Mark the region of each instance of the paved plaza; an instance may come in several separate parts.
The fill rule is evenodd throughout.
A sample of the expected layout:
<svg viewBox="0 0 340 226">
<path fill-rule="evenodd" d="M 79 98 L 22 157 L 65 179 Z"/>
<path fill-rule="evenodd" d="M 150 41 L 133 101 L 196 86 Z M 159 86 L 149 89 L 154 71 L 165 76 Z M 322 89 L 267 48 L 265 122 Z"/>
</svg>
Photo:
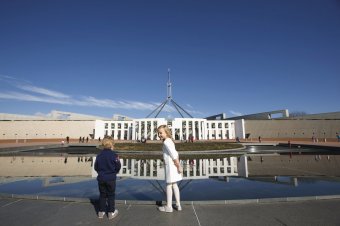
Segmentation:
<svg viewBox="0 0 340 226">
<path fill-rule="evenodd" d="M 340 225 L 340 199 L 306 201 L 284 202 L 252 203 L 236 204 L 184 204 L 182 212 L 162 213 L 157 210 L 156 204 L 118 204 L 119 214 L 115 219 L 110 220 L 106 217 L 103 219 L 98 219 L 96 213 L 97 204 L 89 202 L 72 202 L 40 200 L 5 198 L 0 198 L 0 219 L 1 225 L 10 225 L 14 226 L 31 225 L 42 226 L 51 225 L 109 225 L 150 226 L 155 225 L 160 226 L 164 225 L 183 226 L 205 226 L 240 225 L 276 225 L 280 226 L 285 225 Z"/>
</svg>

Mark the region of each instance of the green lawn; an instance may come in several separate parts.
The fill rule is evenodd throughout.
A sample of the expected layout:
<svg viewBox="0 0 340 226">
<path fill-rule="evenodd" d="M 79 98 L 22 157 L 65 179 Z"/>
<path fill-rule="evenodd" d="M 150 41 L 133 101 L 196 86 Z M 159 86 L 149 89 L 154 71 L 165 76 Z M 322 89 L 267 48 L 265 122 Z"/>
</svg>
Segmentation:
<svg viewBox="0 0 340 226">
<path fill-rule="evenodd" d="M 235 143 L 217 142 L 195 142 L 193 143 L 176 143 L 176 150 L 179 151 L 197 151 L 218 150 L 222 150 L 240 148 L 243 146 L 240 144 Z M 139 151 L 162 151 L 162 143 L 116 143 L 115 146 L 115 150 L 122 151 L 122 150 Z"/>
</svg>

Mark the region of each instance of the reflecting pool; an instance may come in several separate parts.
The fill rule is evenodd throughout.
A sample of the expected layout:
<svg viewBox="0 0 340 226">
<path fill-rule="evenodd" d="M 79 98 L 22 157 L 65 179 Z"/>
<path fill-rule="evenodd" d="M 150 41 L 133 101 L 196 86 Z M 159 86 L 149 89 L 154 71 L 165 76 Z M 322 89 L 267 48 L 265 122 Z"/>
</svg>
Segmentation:
<svg viewBox="0 0 340 226">
<path fill-rule="evenodd" d="M 271 177 L 251 178 L 229 177 L 214 177 L 206 179 L 196 179 L 184 180 L 179 183 L 182 201 L 188 200 L 192 201 L 199 200 L 224 200 L 266 198 L 291 197 L 302 196 L 340 195 L 340 180 L 332 178 L 302 177 Z M 15 194 L 23 194 L 45 196 L 74 197 L 96 199 L 99 195 L 96 179 L 83 177 L 56 177 L 42 178 L 35 177 L 24 179 L 20 178 L 5 182 L 1 177 L 0 193 Z M 164 191 L 165 187 L 164 181 L 129 178 L 121 178 L 117 179 L 116 200 L 165 200 L 165 195 Z"/>
<path fill-rule="evenodd" d="M 183 167 L 183 179 L 179 184 L 181 192 L 181 199 L 185 201 L 208 200 L 224 200 L 269 198 L 330 195 L 340 195 L 340 155 L 332 150 L 319 150 L 297 147 L 290 149 L 286 147 L 260 146 L 249 146 L 245 153 L 203 156 L 193 156 L 180 159 Z M 60 149 L 26 151 L 25 153 L 0 155 L 0 193 L 7 194 L 72 197 L 96 199 L 99 195 L 96 178 L 96 173 L 93 168 L 97 149 L 76 148 Z M 122 166 L 117 178 L 116 200 L 165 200 L 164 166 L 160 155 L 151 157 L 146 156 L 134 157 L 126 157 L 122 155 L 120 159 Z"/>
</svg>

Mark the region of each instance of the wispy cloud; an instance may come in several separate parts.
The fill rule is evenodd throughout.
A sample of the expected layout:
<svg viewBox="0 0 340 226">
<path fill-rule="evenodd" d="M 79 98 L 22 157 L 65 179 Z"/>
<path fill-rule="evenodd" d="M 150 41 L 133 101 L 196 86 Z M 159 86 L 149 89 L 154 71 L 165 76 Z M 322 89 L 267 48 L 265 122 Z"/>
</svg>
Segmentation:
<svg viewBox="0 0 340 226">
<path fill-rule="evenodd" d="M 186 104 L 186 108 L 185 110 L 189 113 L 193 115 L 197 115 L 206 116 L 207 114 L 208 113 L 204 113 L 200 111 L 194 110 L 193 106 L 189 104 Z"/>
<path fill-rule="evenodd" d="M 62 93 L 50 90 L 43 88 L 30 85 L 17 85 L 17 88 L 30 92 L 31 92 L 44 95 L 53 97 L 58 98 L 69 98 L 71 97 Z"/>
<path fill-rule="evenodd" d="M 229 111 L 232 115 L 237 116 L 242 116 L 243 114 L 242 113 L 231 110 Z"/>
<path fill-rule="evenodd" d="M 42 102 L 47 103 L 61 104 L 68 105 L 72 104 L 69 101 L 61 99 L 53 98 L 46 96 L 45 97 L 37 96 L 29 94 L 17 92 L 10 91 L 8 92 L 0 92 L 0 99 L 16 100 L 21 101 Z"/>
<path fill-rule="evenodd" d="M 140 110 L 145 110 L 152 111 L 162 103 L 149 102 L 151 103 L 138 101 L 124 100 L 101 99 L 91 96 L 84 96 L 76 97 L 57 91 L 45 88 L 32 85 L 31 83 L 27 81 L 19 80 L 13 77 L 0 75 L 0 80 L 4 81 L 10 85 L 10 91 L 0 91 L 0 99 L 14 100 L 18 101 L 37 102 L 56 104 L 76 106 L 97 107 L 117 109 Z M 165 112 L 175 112 L 176 110 L 172 105 L 166 105 L 162 110 Z M 200 112 L 191 109 L 187 111 L 193 114 L 200 114 Z M 189 104 L 190 108 L 192 108 Z"/>
<path fill-rule="evenodd" d="M 90 96 L 88 97 L 83 97 L 79 100 L 76 100 L 74 104 L 82 106 L 89 106 L 104 107 L 122 109 L 127 109 L 146 110 L 152 110 L 157 106 L 154 104 L 141 102 L 135 101 L 119 101 L 108 99 L 98 99 L 94 97 Z"/>
</svg>

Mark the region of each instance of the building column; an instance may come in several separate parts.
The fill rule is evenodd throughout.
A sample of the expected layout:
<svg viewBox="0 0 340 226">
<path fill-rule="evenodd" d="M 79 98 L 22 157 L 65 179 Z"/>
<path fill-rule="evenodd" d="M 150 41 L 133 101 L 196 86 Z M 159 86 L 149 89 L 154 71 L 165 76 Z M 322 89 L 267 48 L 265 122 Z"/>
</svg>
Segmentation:
<svg viewBox="0 0 340 226">
<path fill-rule="evenodd" d="M 150 161 L 150 177 L 154 178 L 153 177 L 154 165 L 154 161 L 152 158 Z"/>
<path fill-rule="evenodd" d="M 150 137 L 151 135 L 150 139 L 153 140 L 153 134 L 154 136 L 153 129 L 154 131 L 153 121 L 151 121 L 151 127 L 150 128 L 151 130 Z"/>
<path fill-rule="evenodd" d="M 194 161 L 193 159 L 193 165 L 194 163 L 193 170 L 193 177 L 195 178 L 197 175 L 196 171 L 197 173 L 197 169 L 198 167 L 196 163 L 197 163 L 197 162 L 196 158 Z"/>
<path fill-rule="evenodd" d="M 140 171 L 141 167 L 141 163 L 140 165 L 141 161 L 142 160 L 136 160 L 137 162 L 137 177 L 141 176 L 140 173 L 141 169 Z"/>
<path fill-rule="evenodd" d="M 147 177 L 147 168 L 146 159 L 143 165 L 143 176 L 146 177 Z"/>
<path fill-rule="evenodd" d="M 131 160 L 131 170 L 129 172 L 130 176 L 134 176 L 135 168 L 135 159 L 131 159 L 130 162 Z"/>
<path fill-rule="evenodd" d="M 132 140 L 136 140 L 136 134 L 135 121 L 133 121 L 132 124 Z"/>
<path fill-rule="evenodd" d="M 197 139 L 202 140 L 203 139 L 202 132 L 201 123 L 203 122 L 199 121 L 198 124 L 198 136 L 199 138 Z"/>
<path fill-rule="evenodd" d="M 138 140 L 141 140 L 141 123 L 142 125 L 141 121 L 138 121 L 138 133 L 137 137 L 138 135 Z"/>
<path fill-rule="evenodd" d="M 235 173 L 237 170 L 237 162 L 236 158 L 232 157 L 230 159 L 231 173 Z"/>
<path fill-rule="evenodd" d="M 185 140 L 188 140 L 189 132 L 189 122 L 190 121 L 186 120 L 186 135 Z"/>
<path fill-rule="evenodd" d="M 131 135 L 132 131 L 132 124 L 129 124 L 128 122 L 128 127 L 127 131 L 128 129 L 127 136 L 127 140 L 131 140 L 132 138 L 132 133 Z"/>
<path fill-rule="evenodd" d="M 144 121 L 144 132 L 143 136 L 146 140 L 147 136 L 147 129 L 148 131 L 147 125 L 147 121 Z"/>
<path fill-rule="evenodd" d="M 185 171 L 186 177 L 189 177 L 190 175 L 190 167 L 189 160 L 185 160 L 186 162 L 185 167 L 186 165 L 186 170 Z"/>
<path fill-rule="evenodd" d="M 183 126 L 183 121 L 181 121 L 180 130 L 180 134 L 179 132 L 180 139 L 178 139 L 182 141 L 183 139 L 183 130 L 182 132 Z"/>
<path fill-rule="evenodd" d="M 172 139 L 175 139 L 175 127 L 173 126 L 173 122 L 172 124 L 171 131 L 172 135 Z"/>
</svg>

